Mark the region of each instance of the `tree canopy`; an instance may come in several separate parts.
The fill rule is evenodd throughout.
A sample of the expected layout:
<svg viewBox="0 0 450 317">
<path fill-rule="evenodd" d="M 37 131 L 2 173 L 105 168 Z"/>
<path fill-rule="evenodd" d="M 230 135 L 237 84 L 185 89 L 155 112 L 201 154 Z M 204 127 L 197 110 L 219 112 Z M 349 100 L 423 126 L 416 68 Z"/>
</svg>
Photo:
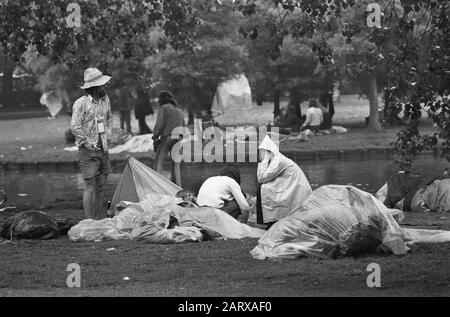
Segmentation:
<svg viewBox="0 0 450 317">
<path fill-rule="evenodd" d="M 394 146 L 398 152 L 397 159 L 405 165 L 410 164 L 414 155 L 440 141 L 446 158 L 450 159 L 449 97 L 450 71 L 450 3 L 446 0 L 382 0 L 375 2 L 367 0 L 175 0 L 171 1 L 153 0 L 57 0 L 49 2 L 22 0 L 0 0 L 0 51 L 8 58 L 4 61 L 4 91 L 11 89 L 12 68 L 5 66 L 20 63 L 33 67 L 45 86 L 55 74 L 66 74 L 66 81 L 80 81 L 84 68 L 95 65 L 117 78 L 134 77 L 135 83 L 147 82 L 154 87 L 166 87 L 173 89 L 182 103 L 195 111 L 208 109 L 218 83 L 242 72 L 247 74 L 257 90 L 278 92 L 292 89 L 315 90 L 332 81 L 334 76 L 346 74 L 370 89 L 367 93 L 371 96 L 371 122 L 376 131 L 377 91 L 386 90 L 389 100 L 387 107 L 404 106 L 408 126 L 400 133 Z M 424 111 L 438 128 L 438 134 L 431 136 L 420 136 L 418 126 Z"/>
<path fill-rule="evenodd" d="M 197 22 L 191 14 L 191 8 L 188 0 L 161 1 L 157 0 L 98 0 L 82 1 L 66 0 L 44 1 L 14 0 L 0 0 L 0 44 L 11 65 L 17 65 L 25 52 L 32 51 L 48 58 L 50 62 L 70 71 L 71 75 L 79 81 L 85 68 L 94 65 L 109 73 L 121 69 L 138 75 L 140 63 L 150 54 L 169 45 L 175 49 L 192 46 L 190 31 L 194 29 Z M 156 41 L 152 41 L 152 30 L 159 30 L 160 35 Z M 7 83 L 4 87 L 4 93 L 11 89 L 11 85 Z M 12 72 L 5 75 L 5 81 L 12 78 Z"/>
<path fill-rule="evenodd" d="M 388 89 L 394 101 L 387 106 L 395 106 L 399 103 L 405 104 L 406 117 L 409 121 L 409 126 L 398 135 L 398 140 L 394 145 L 397 151 L 397 160 L 405 166 L 409 165 L 415 154 L 435 144 L 438 136 L 442 140 L 443 155 L 450 160 L 450 131 L 447 123 L 450 115 L 449 96 L 450 69 L 449 36 L 450 3 L 445 0 L 386 0 L 375 3 L 371 1 L 337 0 L 332 1 L 318 0 L 300 0 L 242 1 L 234 3 L 239 11 L 248 16 L 255 14 L 259 3 L 265 3 L 268 9 L 276 9 L 278 19 L 269 27 L 276 38 L 272 42 L 275 51 L 282 46 L 287 36 L 312 38 L 319 30 L 325 29 L 329 19 L 336 16 L 342 26 L 342 33 L 351 42 L 355 39 L 353 46 L 367 52 L 346 66 L 356 76 L 371 73 L 375 74 L 376 70 L 382 68 L 385 73 L 386 81 L 383 88 Z M 433 122 L 440 129 L 437 136 L 421 136 L 418 129 L 419 120 L 422 114 L 422 109 L 426 111 Z M 266 27 L 259 22 L 243 30 L 254 39 L 258 37 L 262 27 Z M 304 17 L 295 24 L 285 23 L 287 17 L 299 13 Z M 324 45 L 317 52 L 321 59 L 329 55 L 331 51 Z"/>
<path fill-rule="evenodd" d="M 196 43 L 192 48 L 178 49 L 169 48 L 149 57 L 146 62 L 146 66 L 152 74 L 152 79 L 160 89 L 166 88 L 172 90 L 181 104 L 187 107 L 191 113 L 191 120 L 194 113 L 200 115 L 202 111 L 209 111 L 211 107 L 213 98 L 219 83 L 242 73 L 247 62 L 247 54 L 236 28 L 239 21 L 238 13 L 234 12 L 231 5 L 226 4 L 216 7 L 211 6 L 211 1 L 203 0 L 193 0 L 192 5 L 192 13 L 200 23 L 193 34 L 192 41 Z"/>
</svg>

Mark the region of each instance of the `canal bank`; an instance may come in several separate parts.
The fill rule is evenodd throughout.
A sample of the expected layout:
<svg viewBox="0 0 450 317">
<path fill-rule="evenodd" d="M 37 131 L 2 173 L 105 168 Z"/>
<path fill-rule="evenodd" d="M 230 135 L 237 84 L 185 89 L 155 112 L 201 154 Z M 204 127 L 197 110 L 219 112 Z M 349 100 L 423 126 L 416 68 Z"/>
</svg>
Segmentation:
<svg viewBox="0 0 450 317">
<path fill-rule="evenodd" d="M 281 151 L 284 155 L 297 162 L 319 162 L 328 160 L 347 161 L 354 161 L 382 159 L 393 160 L 395 151 L 393 148 L 362 148 L 358 149 L 332 150 L 300 151 Z M 75 154 L 75 158 L 71 160 L 65 159 L 59 160 L 25 161 L 0 161 L 0 173 L 12 171 L 21 171 L 25 172 L 32 171 L 41 172 L 39 171 L 50 172 L 73 172 L 78 170 L 78 161 Z M 222 161 L 216 160 L 212 163 L 205 157 L 196 157 L 192 156 L 189 163 L 182 163 L 188 165 L 193 164 L 205 167 L 217 164 L 232 163 L 242 166 L 251 163 L 255 163 L 254 156 L 250 156 L 247 150 L 245 157 L 238 156 L 235 150 L 235 155 L 230 157 L 223 155 Z M 113 171 L 118 172 L 125 166 L 128 160 L 127 156 L 132 156 L 148 166 L 153 166 L 154 156 L 153 152 L 147 153 L 134 153 L 127 155 L 111 155 L 111 164 Z M 440 158 L 440 151 L 438 147 L 431 151 L 425 151 L 418 156 L 433 156 L 436 158 Z"/>
<path fill-rule="evenodd" d="M 32 168 L 21 170 L 10 170 L 0 175 L 0 186 L 8 195 L 8 202 L 19 207 L 23 210 L 36 208 L 46 210 L 49 202 L 52 207 L 56 203 L 56 208 L 61 208 L 61 203 L 65 204 L 71 202 L 75 209 L 82 209 L 81 202 L 83 187 L 83 180 L 75 162 L 69 166 L 71 170 L 62 165 L 56 169 L 43 165 L 41 170 L 37 171 Z M 348 185 L 355 186 L 364 191 L 374 194 L 399 167 L 391 158 L 371 158 L 369 159 L 324 159 L 317 161 L 311 160 L 295 161 L 301 166 L 313 189 L 329 184 Z M 202 183 L 209 177 L 218 175 L 223 167 L 223 163 L 205 163 L 201 164 L 182 164 L 182 187 L 196 194 Z M 413 170 L 424 175 L 439 176 L 448 165 L 445 160 L 437 157 L 432 153 L 419 155 L 412 166 Z M 256 173 L 257 163 L 240 163 L 242 186 L 243 190 L 252 195 L 256 195 L 257 182 Z M 123 170 L 127 162 L 114 162 L 116 164 L 113 173 L 109 175 L 105 190 L 105 200 L 111 200 L 121 178 Z M 141 160 L 150 165 L 150 160 Z M 169 176 L 167 171 L 164 175 Z"/>
</svg>

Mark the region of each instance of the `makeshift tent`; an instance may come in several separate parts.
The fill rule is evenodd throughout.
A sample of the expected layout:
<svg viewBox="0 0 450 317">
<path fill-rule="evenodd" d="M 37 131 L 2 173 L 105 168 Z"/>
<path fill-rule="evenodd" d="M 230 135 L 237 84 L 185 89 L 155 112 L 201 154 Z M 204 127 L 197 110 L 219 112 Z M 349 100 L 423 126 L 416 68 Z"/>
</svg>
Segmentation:
<svg viewBox="0 0 450 317">
<path fill-rule="evenodd" d="M 216 93 L 214 97 L 213 104 L 211 110 L 214 115 L 222 115 L 227 111 L 232 109 L 237 110 L 246 110 L 252 107 L 252 102 L 251 89 L 248 80 L 245 75 L 242 74 L 232 79 L 224 82 L 222 82 L 218 87 Z"/>
<path fill-rule="evenodd" d="M 154 147 L 153 144 L 152 134 L 148 134 L 144 135 L 141 135 L 128 138 L 125 142 L 114 147 L 108 152 L 111 154 L 117 154 L 125 152 L 133 153 L 137 153 L 139 152 L 143 153 L 147 152 L 152 151 Z"/>
<path fill-rule="evenodd" d="M 126 166 L 113 197 L 111 204 L 111 211 L 117 214 L 117 206 L 120 202 L 125 201 L 134 203 L 138 203 L 144 199 L 148 194 L 155 193 L 166 195 L 175 195 L 183 189 L 147 166 L 133 158 L 131 158 Z"/>
</svg>

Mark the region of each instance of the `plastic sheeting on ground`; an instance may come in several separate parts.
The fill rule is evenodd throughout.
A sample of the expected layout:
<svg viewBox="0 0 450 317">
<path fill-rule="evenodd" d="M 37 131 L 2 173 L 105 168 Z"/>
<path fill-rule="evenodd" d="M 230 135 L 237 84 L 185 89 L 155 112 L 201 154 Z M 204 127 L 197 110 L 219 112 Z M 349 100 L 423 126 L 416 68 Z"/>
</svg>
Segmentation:
<svg viewBox="0 0 450 317">
<path fill-rule="evenodd" d="M 113 148 L 124 144 L 128 141 L 133 137 L 133 134 L 125 130 L 117 128 L 113 128 L 112 131 L 112 138 L 110 143 L 109 148 Z"/>
<path fill-rule="evenodd" d="M 354 187 L 348 186 L 331 185 L 316 189 L 303 204 L 298 212 L 279 221 L 259 240 L 258 246 L 250 252 L 254 258 L 262 260 L 268 258 L 295 258 L 303 256 L 311 256 L 335 258 L 341 255 L 350 255 L 362 252 L 373 251 L 379 247 L 395 254 L 404 254 L 408 251 L 404 243 L 405 238 L 400 227 L 385 206 L 373 196 Z"/>
<path fill-rule="evenodd" d="M 155 243 L 178 243 L 190 241 L 202 241 L 201 229 L 207 231 L 210 237 L 231 239 L 252 238 L 259 238 L 264 234 L 263 230 L 253 228 L 241 223 L 223 211 L 211 208 L 186 208 L 176 205 L 183 200 L 172 196 L 157 194 L 149 194 L 140 203 L 131 205 L 113 218 L 98 221 L 90 220 L 84 220 L 70 230 L 69 235 L 71 241 L 97 241 L 130 239 Z M 177 220 L 174 226 L 172 219 Z"/>
<path fill-rule="evenodd" d="M 287 135 L 280 134 L 279 137 L 280 142 L 306 142 L 310 140 L 308 139 L 317 135 L 341 134 L 343 134 L 349 132 L 346 128 L 338 126 L 333 126 L 331 129 L 327 130 L 322 130 L 316 133 L 315 133 L 309 129 L 307 129 L 304 131 Z"/>
<path fill-rule="evenodd" d="M 418 229 L 402 228 L 403 232 L 407 239 L 407 244 L 422 243 L 435 243 L 450 242 L 450 231 L 436 230 Z"/>
<path fill-rule="evenodd" d="M 152 134 L 143 135 L 135 136 L 131 138 L 123 144 L 115 147 L 109 150 L 109 154 L 116 154 L 125 152 L 134 153 L 143 153 L 153 151 L 153 143 Z"/>
<path fill-rule="evenodd" d="M 79 150 L 78 146 L 74 146 L 70 147 L 66 147 L 65 146 L 64 151 L 72 152 L 75 152 Z"/>
<path fill-rule="evenodd" d="M 260 238 L 265 232 L 265 231 L 255 228 L 249 226 L 241 223 L 237 220 L 221 210 L 207 207 L 195 208 L 184 208 L 176 206 L 171 214 L 174 217 L 181 223 L 195 225 L 200 227 L 206 231 L 212 236 L 217 234 L 221 237 L 229 239 L 256 238 Z"/>
<path fill-rule="evenodd" d="M 114 214 L 117 210 L 117 206 L 120 202 L 125 201 L 137 203 L 143 200 L 148 194 L 155 193 L 174 196 L 183 189 L 144 164 L 133 158 L 131 158 L 125 168 L 111 202 L 111 210 Z"/>
<path fill-rule="evenodd" d="M 380 250 L 402 255 L 408 251 L 407 245 L 418 243 L 427 243 L 450 242 L 450 231 L 402 228 L 393 218 L 403 219 L 403 211 L 395 209 L 389 209 L 376 198 L 370 194 L 351 186 L 329 185 L 318 189 L 303 203 L 300 211 L 278 222 L 260 239 L 256 248 L 251 251 L 252 256 L 257 259 L 262 260 L 269 258 L 286 258 L 290 259 L 307 256 L 335 258 L 342 255 L 352 255 Z"/>
</svg>

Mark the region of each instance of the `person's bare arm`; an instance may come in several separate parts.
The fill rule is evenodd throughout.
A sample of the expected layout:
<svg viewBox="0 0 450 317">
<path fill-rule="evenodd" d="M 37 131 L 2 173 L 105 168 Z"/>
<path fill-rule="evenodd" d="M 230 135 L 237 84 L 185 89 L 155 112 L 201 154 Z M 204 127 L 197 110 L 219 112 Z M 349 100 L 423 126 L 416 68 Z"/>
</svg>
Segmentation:
<svg viewBox="0 0 450 317">
<path fill-rule="evenodd" d="M 237 182 L 233 180 L 230 184 L 229 186 L 232 194 L 238 205 L 241 210 L 242 211 L 246 210 L 250 210 L 250 207 L 244 195 L 240 186 Z"/>
<path fill-rule="evenodd" d="M 304 123 L 302 127 L 302 129 L 305 127 L 309 126 L 311 122 L 312 118 L 311 117 L 311 112 L 309 111 L 307 111 L 306 116 L 306 121 Z"/>
</svg>

